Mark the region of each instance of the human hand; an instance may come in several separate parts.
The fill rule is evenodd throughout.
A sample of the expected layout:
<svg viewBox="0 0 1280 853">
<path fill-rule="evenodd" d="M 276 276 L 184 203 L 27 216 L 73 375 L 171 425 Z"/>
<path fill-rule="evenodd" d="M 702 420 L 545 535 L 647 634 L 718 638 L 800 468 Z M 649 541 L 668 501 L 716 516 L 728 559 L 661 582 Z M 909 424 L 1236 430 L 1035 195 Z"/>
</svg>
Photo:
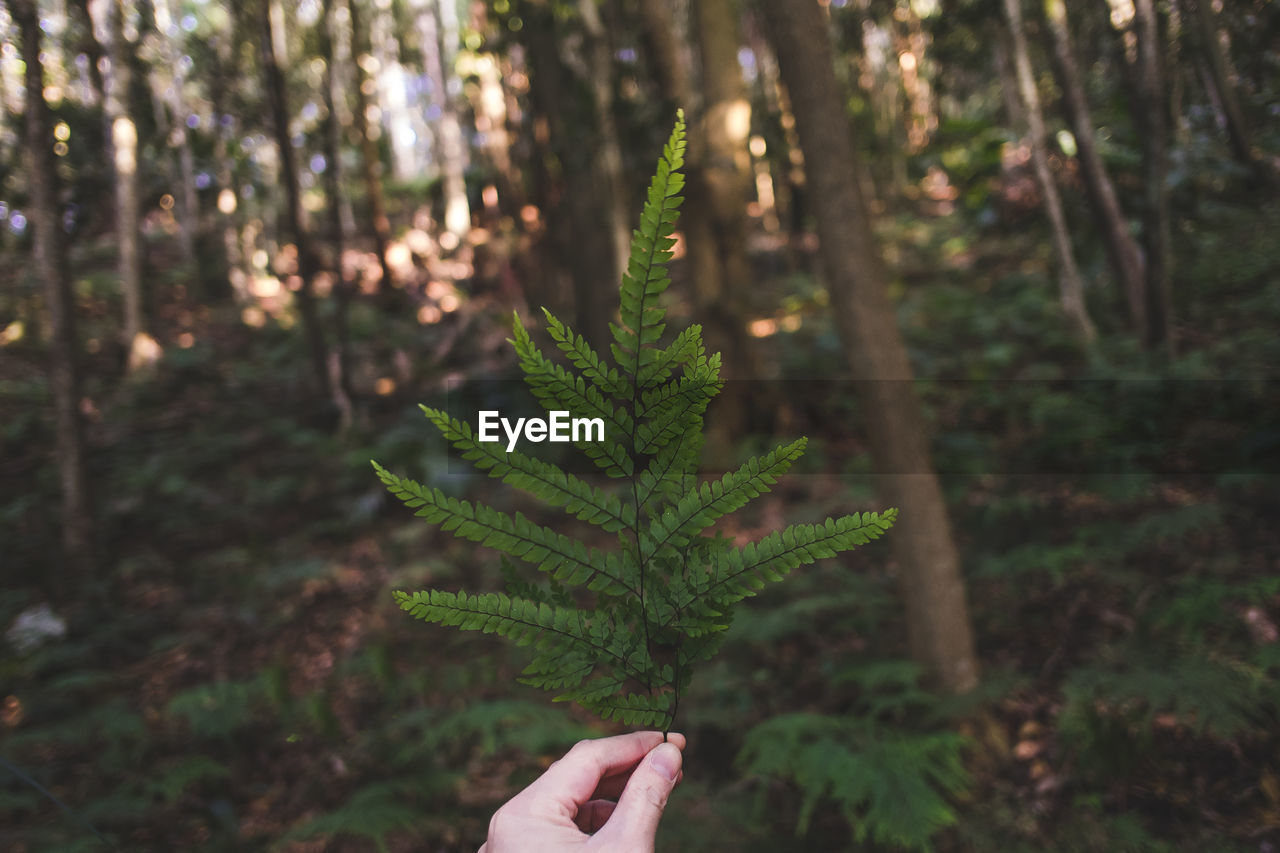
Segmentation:
<svg viewBox="0 0 1280 853">
<path fill-rule="evenodd" d="M 670 793 L 681 776 L 683 735 L 672 733 L 664 744 L 662 733 L 649 731 L 579 742 L 538 779 L 496 811 L 490 823 L 488 837 L 478 853 L 548 853 L 570 849 L 616 853 L 652 853 L 658 824 Z"/>
</svg>

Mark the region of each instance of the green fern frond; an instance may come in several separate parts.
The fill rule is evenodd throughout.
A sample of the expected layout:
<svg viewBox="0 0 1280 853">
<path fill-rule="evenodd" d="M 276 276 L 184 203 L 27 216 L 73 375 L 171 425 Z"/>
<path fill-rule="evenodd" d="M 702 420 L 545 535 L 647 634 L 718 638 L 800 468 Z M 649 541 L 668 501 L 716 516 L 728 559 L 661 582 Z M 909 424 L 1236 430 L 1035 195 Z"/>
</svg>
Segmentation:
<svg viewBox="0 0 1280 853">
<path fill-rule="evenodd" d="M 379 477 L 393 494 L 417 511 L 416 515 L 436 524 L 460 537 L 504 552 L 536 565 L 539 570 L 562 582 L 577 585 L 589 582 L 593 589 L 616 593 L 633 588 L 616 571 L 618 560 L 543 526 L 535 524 L 519 513 L 512 516 L 487 506 L 449 497 L 438 489 L 425 487 L 412 480 L 396 476 L 373 462 Z"/>
<path fill-rule="evenodd" d="M 631 693 L 624 696 L 615 695 L 602 699 L 592 699 L 578 700 L 582 706 L 608 721 L 615 721 L 627 726 L 636 727 L 645 727 L 668 726 L 672 702 L 671 694 L 648 695 Z"/>
<path fill-rule="evenodd" d="M 647 389 L 657 386 L 668 379 L 678 366 L 693 363 L 704 356 L 705 352 L 702 337 L 702 326 L 693 324 L 678 334 L 670 345 L 656 354 L 641 370 L 636 378 L 638 388 Z"/>
<path fill-rule="evenodd" d="M 794 525 L 769 535 L 757 542 L 727 552 L 717 558 L 707 586 L 697 592 L 722 603 L 729 603 L 755 594 L 769 582 L 777 582 L 793 569 L 870 542 L 885 533 L 896 519 L 897 509 L 889 509 L 882 513 L 861 513 L 828 520 L 822 524 L 806 524 Z"/>
<path fill-rule="evenodd" d="M 619 399 L 629 396 L 630 391 L 617 369 L 609 366 L 602 359 L 590 346 L 584 337 L 575 332 L 544 307 L 542 310 L 547 321 L 547 330 L 549 335 L 574 366 L 579 369 L 584 377 L 593 383 L 604 393 Z"/>
<path fill-rule="evenodd" d="M 904 733 L 855 718 L 799 713 L 775 717 L 749 731 L 737 761 L 752 774 L 794 781 L 802 797 L 796 833 L 803 835 L 819 803 L 829 801 L 839 807 L 853 828 L 855 840 L 922 851 L 931 850 L 930 836 L 957 820 L 947 798 L 962 791 L 969 781 L 961 756 L 966 739 L 953 733 Z"/>
<path fill-rule="evenodd" d="M 476 595 L 431 590 L 412 594 L 396 591 L 395 598 L 402 609 L 419 619 L 465 630 L 493 633 L 510 639 L 520 646 L 533 645 L 546 654 L 581 653 L 615 665 L 638 678 L 645 678 L 645 672 L 631 669 L 628 658 L 612 646 L 597 624 L 586 621 L 583 611 L 518 599 L 495 593 Z"/>
<path fill-rule="evenodd" d="M 612 349 L 615 359 L 627 375 L 638 378 L 644 365 L 655 357 L 651 345 L 659 340 L 665 325 L 662 321 L 665 313 L 658 300 L 671 282 L 664 265 L 672 259 L 675 240 L 672 236 L 683 198 L 679 193 L 684 187 L 684 176 L 680 172 L 686 146 L 684 117 L 681 111 L 652 178 L 638 228 L 634 230 L 627 269 L 622 277 L 620 324 L 610 324 L 615 343 Z"/>
<path fill-rule="evenodd" d="M 453 418 L 443 411 L 421 406 L 422 410 L 450 443 L 463 452 L 463 457 L 480 469 L 555 506 L 562 507 L 580 520 L 597 525 L 610 533 L 635 524 L 634 508 L 625 506 L 616 495 L 610 495 L 553 465 L 515 451 L 508 452 L 497 442 L 480 442 L 470 425 Z"/>
<path fill-rule="evenodd" d="M 719 480 L 706 483 L 680 501 L 676 507 L 654 521 L 648 532 L 641 537 L 641 550 L 655 555 L 667 548 L 680 548 L 721 517 L 739 509 L 752 499 L 767 491 L 804 451 L 807 439 L 802 438 L 775 449 L 765 456 L 752 458 L 736 471 L 726 474 Z"/>
<path fill-rule="evenodd" d="M 733 604 L 798 567 L 869 542 L 887 531 L 897 512 L 868 513 L 789 527 L 738 549 L 725 537 L 705 533 L 719 520 L 770 489 L 803 453 L 805 439 L 787 443 L 719 478 L 698 483 L 704 412 L 722 388 L 720 353 L 706 353 L 699 325 L 690 326 L 662 347 L 665 312 L 662 301 L 683 185 L 684 122 L 680 117 L 664 150 L 635 233 L 621 292 L 619 322 L 612 325 L 611 364 L 559 318 L 544 310 L 548 334 L 568 366 L 545 355 L 516 315 L 510 339 L 528 388 L 548 411 L 569 411 L 574 418 L 599 418 L 605 425 L 603 440 L 575 444 L 612 482 L 594 483 L 496 442 L 481 441 L 473 427 L 438 410 L 423 407 L 427 416 L 467 462 L 617 539 L 617 548 L 589 545 L 524 518 L 453 497 L 373 465 L 386 487 L 422 517 L 457 536 L 501 552 L 508 594 L 431 591 L 395 594 L 400 607 L 426 622 L 501 635 L 533 651 L 519 681 L 555 692 L 557 701 L 572 701 L 610 721 L 670 729 L 695 666 L 717 653 L 733 620 Z M 544 575 L 537 583 L 517 576 L 506 555 L 533 565 Z"/>
<path fill-rule="evenodd" d="M 618 437 L 632 434 L 632 419 L 626 410 L 613 406 L 594 385 L 589 384 L 580 376 L 574 376 L 562 366 L 547 359 L 536 346 L 517 316 L 514 322 L 512 343 L 515 347 L 525 379 L 536 399 L 549 410 L 558 409 L 574 412 L 576 416 L 602 419 L 605 424 L 605 442 L 583 442 L 578 445 L 586 455 L 611 477 L 631 476 L 635 463 Z"/>
</svg>

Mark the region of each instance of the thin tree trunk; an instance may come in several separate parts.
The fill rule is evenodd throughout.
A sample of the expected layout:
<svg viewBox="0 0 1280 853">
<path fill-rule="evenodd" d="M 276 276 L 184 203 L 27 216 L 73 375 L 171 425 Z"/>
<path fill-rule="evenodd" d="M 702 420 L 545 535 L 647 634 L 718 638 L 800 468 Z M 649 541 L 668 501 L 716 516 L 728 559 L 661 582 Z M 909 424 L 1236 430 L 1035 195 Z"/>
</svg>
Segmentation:
<svg viewBox="0 0 1280 853">
<path fill-rule="evenodd" d="M 335 346 L 329 356 L 330 374 L 335 400 L 340 409 L 342 430 L 348 429 L 352 421 L 351 390 L 348 365 L 348 313 L 351 285 L 345 274 L 344 259 L 346 239 L 342 213 L 341 128 L 337 107 L 341 92 L 337 88 L 332 33 L 333 23 L 333 0 L 323 0 L 321 18 L 318 24 L 318 48 L 325 65 L 321 91 L 327 113 L 324 138 L 326 210 L 333 249 L 333 287 L 336 300 L 335 330 L 336 334 Z"/>
<path fill-rule="evenodd" d="M 1090 200 L 1099 222 L 1110 261 L 1125 295 L 1134 328 L 1142 329 L 1145 306 L 1143 258 L 1137 243 L 1131 234 L 1117 198 L 1114 187 L 1096 146 L 1095 129 L 1073 50 L 1064 0 L 1045 0 L 1044 9 L 1058 80 L 1063 92 L 1063 106 L 1074 131 L 1079 161 Z"/>
<path fill-rule="evenodd" d="M 146 335 L 141 274 L 140 229 L 140 206 L 138 184 L 138 133 L 130 109 L 130 46 L 125 43 L 123 29 L 123 0 L 103 0 L 99 7 L 104 17 L 97 29 L 110 65 L 105 78 L 105 110 L 114 177 L 114 215 L 117 238 L 118 264 L 117 269 L 123 301 L 122 337 L 127 351 L 128 370 L 135 371 L 154 361 L 156 354 L 155 341 Z"/>
<path fill-rule="evenodd" d="M 188 109 L 184 100 L 185 76 L 182 70 L 181 51 L 174 42 L 173 32 L 177 27 L 172 13 L 171 0 L 153 0 L 156 26 L 162 41 L 165 59 L 169 67 L 166 71 L 169 87 L 160 80 L 159 89 L 168 109 L 171 125 L 169 135 L 170 145 L 174 148 L 177 161 L 178 186 L 175 193 L 179 202 L 178 219 L 180 231 L 180 250 L 185 263 L 194 264 L 196 260 L 196 235 L 198 230 L 199 210 L 195 182 L 194 157 L 191 148 L 187 124 Z"/>
<path fill-rule="evenodd" d="M 289 117 L 283 76 L 277 63 L 272 22 L 271 0 L 261 0 L 260 19 L 260 44 L 264 81 L 280 167 L 280 179 L 284 186 L 286 201 L 284 212 L 288 233 L 293 239 L 297 254 L 297 273 L 301 280 L 296 296 L 312 367 L 319 389 L 326 398 L 334 397 L 328 370 L 327 348 L 318 318 L 312 289 L 318 267 L 308 231 L 305 211 L 302 202 L 295 156 L 289 133 Z"/>
<path fill-rule="evenodd" d="M 420 15 L 426 71 L 433 82 L 433 95 L 440 109 L 439 128 L 437 133 L 439 166 L 445 206 L 444 215 L 444 229 L 460 240 L 470 231 L 471 213 L 465 185 L 466 152 L 455 98 L 451 94 L 451 81 L 457 80 L 454 68 L 458 42 L 458 26 L 456 5 L 450 0 L 431 0 Z"/>
<path fill-rule="evenodd" d="M 1219 32 L 1209 0 L 1187 0 L 1194 14 L 1194 27 L 1197 33 L 1197 41 L 1206 59 L 1211 81 L 1221 107 L 1232 152 L 1238 162 L 1258 171 L 1259 163 L 1253 152 L 1251 135 L 1228 71 L 1228 61 L 1219 39 Z"/>
<path fill-rule="evenodd" d="M 62 539 L 66 560 L 80 578 L 90 578 L 95 564 L 94 525 L 86 467 L 86 450 L 80 413 L 80 374 L 74 312 L 74 299 L 67 261 L 59 203 L 58 175 L 52 151 L 52 137 L 48 107 L 45 101 L 38 12 L 34 0 L 9 0 L 9 9 L 21 35 L 26 87 L 26 151 L 37 269 L 51 321 L 50 370 L 55 409 L 55 431 L 62 498 Z"/>
<path fill-rule="evenodd" d="M 1064 312 L 1080 336 L 1088 342 L 1096 338 L 1096 330 L 1088 313 L 1083 294 L 1083 280 L 1075 259 L 1061 198 L 1049 166 L 1045 140 L 1046 134 L 1042 108 L 1029 56 L 1020 0 L 1003 0 L 1003 7 L 1012 40 L 1013 58 L 1020 96 L 1026 112 L 1033 165 L 1044 199 L 1045 211 L 1049 219 L 1054 242 L 1060 265 L 1059 278 L 1061 301 Z"/>
<path fill-rule="evenodd" d="M 977 685 L 978 671 L 958 554 L 938 479 L 933 472 L 925 421 L 912 384 L 912 371 L 887 294 L 888 279 L 857 180 L 856 153 L 845 114 L 845 98 L 835 78 L 833 53 L 824 12 L 816 0 L 766 0 L 759 5 L 775 44 L 783 81 L 789 91 L 807 169 L 835 322 L 854 376 L 860 381 L 873 455 L 884 474 L 879 480 L 884 497 L 903 511 L 890 539 L 897 559 L 912 652 L 943 691 L 963 693 Z"/>
<path fill-rule="evenodd" d="M 394 278 L 387 257 L 387 250 L 391 235 L 389 220 L 379 174 L 381 166 L 380 158 L 370 134 L 367 117 L 368 101 L 364 88 L 367 78 L 359 62 L 353 62 L 356 78 L 352 91 L 355 99 L 353 121 L 361 152 L 362 175 L 369 207 L 370 228 L 382 274 L 379 284 L 379 293 L 384 295 L 388 294 L 394 285 Z M 351 30 L 352 53 L 356 56 L 361 48 L 362 33 L 357 0 L 347 0 Z"/>
<path fill-rule="evenodd" d="M 555 13 L 546 2 L 529 2 L 524 16 L 529 68 L 531 73 L 530 96 L 539 121 L 545 121 L 547 152 L 557 161 L 555 170 L 548 168 L 548 178 L 559 177 L 559 185 L 552 180 L 546 188 L 547 219 L 558 259 L 566 260 L 572 282 L 576 331 L 598 349 L 605 347 L 610 339 L 608 324 L 615 304 L 620 272 L 615 272 L 615 247 L 610 237 L 609 215 L 594 170 L 595 156 L 577 132 L 591 120 L 582 98 L 577 97 L 577 83 L 561 61 Z"/>
<path fill-rule="evenodd" d="M 688 200 L 684 222 L 690 282 L 696 315 L 703 319 L 708 349 L 723 352 L 726 379 L 763 379 L 756 354 L 746 335 L 746 318 L 752 275 L 746 251 L 746 204 L 752 182 L 750 154 L 747 147 L 751 124 L 751 108 L 738 59 L 739 43 L 737 17 L 731 0 L 701 0 L 693 5 L 693 30 L 700 59 L 700 96 L 694 110 L 688 158 Z M 707 462 L 715 468 L 731 468 L 736 441 L 749 424 L 750 406 L 764 404 L 762 400 L 747 401 L 745 384 L 730 384 L 716 404 L 708 424 Z"/>
<path fill-rule="evenodd" d="M 702 105 L 694 127 L 690 161 L 690 208 L 686 226 L 695 302 L 700 316 L 711 316 L 709 346 L 725 352 L 725 361 L 737 375 L 753 376 L 752 357 L 746 342 L 742 306 L 750 287 L 751 273 L 746 252 L 746 203 L 751 184 L 750 155 L 747 146 L 751 124 L 751 108 L 737 56 L 739 43 L 735 11 L 731 0 L 700 0 L 694 5 L 696 18 L 694 28 L 700 53 Z"/>
<path fill-rule="evenodd" d="M 689 78 L 684 59 L 671 21 L 672 13 L 668 3 L 663 0 L 639 0 L 639 11 L 644 30 L 643 35 L 650 58 L 648 62 L 663 98 L 671 109 L 682 107 L 687 110 L 691 109 Z"/>
<path fill-rule="evenodd" d="M 99 106 L 105 103 L 106 95 L 105 80 L 103 76 L 101 64 L 104 57 L 104 50 L 95 33 L 93 18 L 90 13 L 88 0 L 71 0 L 70 6 L 74 11 L 83 29 L 83 38 L 79 49 L 84 52 L 88 60 L 87 70 L 93 95 L 96 100 L 90 106 Z"/>
<path fill-rule="evenodd" d="M 401 182 L 415 178 L 419 173 L 418 151 L 413 131 L 413 119 L 410 113 L 406 88 L 406 72 L 401 60 L 401 48 L 395 4 L 375 2 L 372 6 L 369 22 L 370 49 L 377 65 L 377 73 L 375 77 L 377 101 L 388 136 L 392 176 Z"/>
<path fill-rule="evenodd" d="M 216 34 L 212 40 L 210 55 L 211 70 L 209 87 L 212 112 L 216 124 L 213 157 L 217 170 L 218 195 L 216 204 L 221 231 L 229 286 L 235 303 L 242 306 L 249 302 L 249 288 L 252 271 L 247 252 L 242 249 L 240 223 L 237 212 L 241 205 L 235 173 L 235 161 L 230 152 L 230 142 L 235 136 L 234 120 L 227 116 L 226 107 L 231 98 L 231 75 L 233 44 L 230 34 Z"/>
<path fill-rule="evenodd" d="M 629 255 L 632 213 L 625 177 L 621 144 L 613 107 L 613 61 L 607 31 L 600 17 L 595 0 L 579 0 L 578 5 L 586 33 L 585 52 L 589 77 L 588 84 L 594 105 L 597 136 L 593 166 L 607 219 L 615 270 L 608 280 L 618 281 L 626 268 Z"/>
<path fill-rule="evenodd" d="M 1165 113 L 1165 94 L 1159 53 L 1161 44 L 1154 0 L 1135 0 L 1135 27 L 1137 34 L 1137 72 L 1140 97 L 1135 104 L 1137 124 L 1141 131 L 1144 159 L 1145 207 L 1144 216 L 1144 240 L 1146 251 L 1146 343 L 1149 348 L 1165 347 L 1171 353 L 1173 349 L 1169 269 L 1170 243 L 1170 225 L 1166 179 L 1168 170 Z"/>
</svg>

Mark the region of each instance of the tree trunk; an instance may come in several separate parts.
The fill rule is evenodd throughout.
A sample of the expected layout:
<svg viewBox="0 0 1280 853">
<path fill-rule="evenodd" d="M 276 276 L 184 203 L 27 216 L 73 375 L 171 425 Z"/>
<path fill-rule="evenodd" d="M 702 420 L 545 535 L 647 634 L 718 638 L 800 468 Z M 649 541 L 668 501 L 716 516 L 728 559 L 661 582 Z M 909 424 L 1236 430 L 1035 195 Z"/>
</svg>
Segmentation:
<svg viewBox="0 0 1280 853">
<path fill-rule="evenodd" d="M 579 0 L 578 4 L 586 35 L 585 49 L 589 87 L 595 111 L 596 141 L 594 146 L 593 168 L 607 219 L 615 270 L 609 280 L 619 281 L 629 259 L 631 227 L 633 217 L 625 175 L 621 143 L 614 114 L 613 81 L 613 60 L 607 31 L 600 17 L 595 0 Z"/>
<path fill-rule="evenodd" d="M 272 22 L 271 0 L 261 0 L 260 17 L 260 44 L 265 90 L 268 98 L 272 129 L 278 153 L 280 178 L 284 186 L 286 201 L 284 212 L 287 231 L 293 239 L 297 254 L 297 271 L 300 281 L 296 296 L 312 367 L 319 389 L 326 398 L 332 398 L 333 390 L 329 379 L 327 348 L 319 322 L 312 290 L 318 266 L 311 243 L 301 196 L 295 155 L 291 141 L 284 78 L 277 63 Z"/>
<path fill-rule="evenodd" d="M 1061 198 L 1049 166 L 1043 112 L 1029 56 L 1020 0 L 1003 0 L 1003 7 L 1012 40 L 1014 66 L 1020 95 L 1028 121 L 1028 133 L 1035 173 L 1043 195 L 1045 211 L 1049 218 L 1054 242 L 1060 265 L 1059 276 L 1061 299 L 1064 312 L 1080 336 L 1088 342 L 1096 338 L 1096 331 L 1084 302 L 1082 277 L 1076 263 Z"/>
<path fill-rule="evenodd" d="M 174 41 L 174 31 L 178 29 L 171 10 L 172 0 L 153 0 L 156 27 L 162 41 L 165 60 L 169 67 L 159 82 L 160 94 L 168 109 L 170 123 L 169 142 L 174 149 L 177 162 L 176 174 L 178 178 L 175 194 L 178 201 L 178 222 L 180 230 L 180 250 L 185 263 L 194 264 L 196 260 L 196 239 L 199 223 L 199 210 L 195 182 L 194 156 L 191 149 L 187 123 L 188 109 L 184 100 L 185 77 L 180 60 L 182 52 Z"/>
<path fill-rule="evenodd" d="M 96 35 L 93 18 L 89 10 L 89 0 L 71 0 L 70 7 L 78 19 L 83 29 L 83 37 L 78 49 L 84 53 L 88 60 L 87 71 L 94 100 L 88 105 L 95 107 L 104 105 L 106 97 L 106 85 L 102 70 L 102 62 L 105 54 L 103 48 Z"/>
<path fill-rule="evenodd" d="M 731 0 L 699 0 L 695 5 L 694 29 L 700 54 L 702 105 L 692 126 L 689 207 L 686 229 L 695 303 L 700 316 L 709 318 L 708 346 L 724 351 L 726 364 L 740 376 L 755 376 L 750 350 L 746 342 L 742 307 L 752 279 L 746 252 L 746 204 L 752 181 L 748 142 L 751 124 L 751 108 L 737 56 L 739 44 L 736 15 Z"/>
<path fill-rule="evenodd" d="M 348 364 L 348 311 L 352 286 L 345 274 L 344 259 L 346 240 L 342 209 L 341 131 L 337 103 L 342 91 L 337 88 L 332 33 L 333 23 L 333 0 L 323 0 L 321 17 L 318 23 L 318 48 L 325 65 L 322 87 L 322 95 L 327 113 L 324 138 L 326 210 L 333 253 L 333 290 L 336 302 L 335 323 L 336 338 L 333 352 L 329 354 L 330 377 L 336 402 L 341 412 L 341 427 L 345 430 L 352 422 L 351 392 Z"/>
<path fill-rule="evenodd" d="M 362 175 L 369 207 L 370 228 L 382 274 L 378 291 L 383 295 L 388 294 L 394 285 L 394 278 L 387 259 L 387 250 L 390 239 L 390 224 L 380 180 L 381 160 L 370 134 L 368 123 L 368 100 L 364 87 L 368 79 L 359 63 L 354 62 L 356 77 L 353 93 L 355 100 L 353 120 L 361 151 Z M 351 31 L 352 53 L 357 55 L 361 45 L 361 23 L 356 0 L 348 0 Z"/>
<path fill-rule="evenodd" d="M 726 379 L 761 379 L 761 368 L 745 331 L 752 274 L 746 251 L 746 205 L 752 182 L 751 161 L 748 146 L 751 124 L 751 107 L 738 59 L 739 39 L 737 17 L 732 0 L 701 0 L 693 5 L 693 31 L 700 60 L 699 98 L 687 105 L 692 111 L 688 164 L 687 206 L 684 221 L 689 277 L 696 316 L 702 319 L 708 349 L 722 352 Z M 749 427 L 751 406 L 772 407 L 758 399 L 747 401 L 747 385 L 730 383 L 717 401 L 708 420 L 709 438 L 704 456 L 712 468 L 732 468 L 736 440 Z"/>
<path fill-rule="evenodd" d="M 235 172 L 235 159 L 231 153 L 231 141 L 236 137 L 234 120 L 227 120 L 226 108 L 232 97 L 232 75 L 234 44 L 231 34 L 216 34 L 210 43 L 210 62 L 209 91 L 213 117 L 217 117 L 213 159 L 216 164 L 218 195 L 216 203 L 219 225 L 221 230 L 228 282 L 232 296 L 238 306 L 247 305 L 250 299 L 249 288 L 253 273 L 248 254 L 241 246 L 242 237 L 238 212 L 241 204 Z"/>
<path fill-rule="evenodd" d="M 109 64 L 109 70 L 105 77 L 105 112 L 114 178 L 114 216 L 117 239 L 118 273 L 123 301 L 122 338 L 126 348 L 128 369 L 132 372 L 151 364 L 157 355 L 155 341 L 146 334 L 141 274 L 140 233 L 140 205 L 138 185 L 138 133 L 130 109 L 130 57 L 133 49 L 123 40 L 123 0 L 105 0 L 99 6 L 103 19 L 97 26 Z"/>
<path fill-rule="evenodd" d="M 1142 329 L 1145 307 L 1143 258 L 1137 243 L 1131 234 L 1117 198 L 1114 187 L 1096 146 L 1094 125 L 1073 50 L 1064 0 L 1045 0 L 1044 9 L 1058 80 L 1063 92 L 1063 104 L 1075 136 L 1079 162 L 1091 204 L 1098 218 L 1110 261 L 1125 295 L 1132 321 L 1136 329 Z"/>
<path fill-rule="evenodd" d="M 664 0 L 639 0 L 639 10 L 643 28 L 643 37 L 649 57 L 648 64 L 664 100 L 671 110 L 681 107 L 691 110 L 689 77 L 678 39 L 671 22 L 672 10 Z"/>
<path fill-rule="evenodd" d="M 50 371 L 55 410 L 55 431 L 62 500 L 62 541 L 66 560 L 82 580 L 91 577 L 95 562 L 94 527 L 86 467 L 86 451 L 80 414 L 80 375 L 74 313 L 74 299 L 63 236 L 57 171 L 53 155 L 49 111 L 45 101 L 38 12 L 34 0 L 9 0 L 9 9 L 21 35 L 26 87 L 26 150 L 37 273 L 42 280 L 45 300 L 51 323 Z M 70 586 L 66 578 L 60 585 Z"/>
<path fill-rule="evenodd" d="M 406 85 L 407 72 L 401 61 L 400 24 L 398 20 L 396 4 L 376 2 L 372 4 L 369 22 L 370 52 L 376 62 L 377 72 L 375 77 L 377 101 L 381 114 L 383 128 L 387 131 L 392 176 L 400 182 L 416 178 L 420 172 L 418 150 Z"/>
<path fill-rule="evenodd" d="M 1166 179 L 1168 170 L 1164 90 L 1159 53 L 1161 44 L 1154 0 L 1135 0 L 1135 27 L 1137 35 L 1137 70 L 1139 98 L 1134 105 L 1144 153 L 1144 181 L 1145 189 L 1144 240 L 1146 251 L 1146 325 L 1145 344 L 1152 349 L 1164 347 L 1171 353 L 1173 348 L 1169 274 L 1170 225 Z"/>
<path fill-rule="evenodd" d="M 608 327 L 616 301 L 621 272 L 616 271 L 616 247 L 602 189 L 596 180 L 595 161 L 591 146 L 578 135 L 582 127 L 590 126 L 591 114 L 583 108 L 585 98 L 579 97 L 578 83 L 563 65 L 559 47 L 556 16 L 547 2 L 529 2 L 525 7 L 525 30 L 531 76 L 530 95 L 539 122 L 545 122 L 547 152 L 556 162 L 546 170 L 560 181 L 548 187 L 547 220 L 559 259 L 566 259 L 572 281 L 576 331 L 584 336 L 592 346 L 601 351 L 611 340 Z"/>
<path fill-rule="evenodd" d="M 959 694 L 976 686 L 978 671 L 959 560 L 939 482 L 933 471 L 924 417 L 912 386 L 912 371 L 887 293 L 887 277 L 857 180 L 856 154 L 845 114 L 845 97 L 837 83 L 827 20 L 817 0 L 768 0 L 759 4 L 776 47 L 782 78 L 788 89 L 807 169 L 835 322 L 855 378 L 860 381 L 873 455 L 883 473 L 880 482 L 884 497 L 903 511 L 890 540 L 898 563 L 912 654 L 943 690 Z"/>
<path fill-rule="evenodd" d="M 1211 81 L 1221 108 L 1232 153 L 1240 163 L 1256 171 L 1260 171 L 1260 165 L 1253 152 L 1250 132 L 1229 74 L 1227 58 L 1222 48 L 1210 0 L 1186 0 L 1192 7 L 1197 41 L 1206 60 Z"/>
<path fill-rule="evenodd" d="M 455 98 L 451 93 L 451 82 L 457 80 L 454 68 L 458 42 L 457 6 L 450 0 L 431 0 L 420 15 L 426 72 L 433 82 L 432 95 L 440 109 L 437 153 L 444 199 L 444 229 L 460 241 L 471 228 L 471 213 L 465 184 L 466 152 Z"/>
</svg>

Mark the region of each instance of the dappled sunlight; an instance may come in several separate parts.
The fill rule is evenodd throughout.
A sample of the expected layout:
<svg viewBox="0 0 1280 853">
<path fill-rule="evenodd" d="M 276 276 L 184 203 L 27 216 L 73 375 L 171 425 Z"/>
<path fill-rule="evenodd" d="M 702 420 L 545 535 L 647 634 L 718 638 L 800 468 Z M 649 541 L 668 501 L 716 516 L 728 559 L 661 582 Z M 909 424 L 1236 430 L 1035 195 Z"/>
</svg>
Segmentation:
<svg viewBox="0 0 1280 853">
<path fill-rule="evenodd" d="M 691 773 L 667 809 L 657 850 L 833 849 L 1159 849 L 1174 853 L 1271 843 L 1280 824 L 1275 708 L 1280 675 L 1275 456 L 1280 207 L 1267 194 L 1278 168 L 1273 2 L 1022 1 L 1023 24 L 976 0 L 769 0 L 759 3 L 664 0 L 262 0 L 261 5 L 200 0 L 0 0 L 0 631 L 0 846 L 41 850 L 475 851 L 497 806 L 581 739 L 622 730 L 519 685 L 531 648 L 501 651 L 495 633 L 424 632 L 396 607 L 392 589 L 548 598 L 529 613 L 568 612 L 660 682 L 618 677 L 628 702 L 659 698 L 718 646 L 699 628 L 717 608 L 671 607 L 690 592 L 787 575 L 785 590 L 747 589 L 722 655 L 680 707 Z M 678 105 L 690 120 L 668 286 L 639 301 L 638 357 L 608 330 L 638 316 L 617 298 L 656 156 Z M 528 415 L 599 402 L 646 446 L 620 478 L 616 460 L 539 440 Z M 368 461 L 519 522 L 457 538 L 396 505 Z M 903 526 L 856 561 L 812 560 L 804 524 L 900 505 Z M 423 418 L 419 403 L 476 425 L 482 410 L 524 420 L 521 456 L 470 458 Z M 643 618 L 599 607 L 610 578 L 680 568 L 697 584 L 641 585 Z M 941 697 L 935 664 L 964 645 L 956 628 L 972 628 L 981 684 L 965 697 Z M 1098 336 L 1073 337 L 1056 290 L 1067 256 L 1076 259 Z M 531 397 L 510 344 L 514 311 L 555 370 Z M 537 568 L 581 540 L 587 589 L 564 589 Z M 803 434 L 806 453 L 765 483 L 747 461 Z M 1157 342 L 1126 308 L 1136 293 L 1148 314 L 1167 284 L 1172 334 Z M 1035 133 L 1018 77 L 1017 35 L 1030 36 L 1029 65 L 1044 131 Z M 1115 229 L 1088 182 L 1091 151 L 1114 186 Z M 716 369 L 727 393 L 694 412 L 685 393 Z M 32 611 L 60 626 L 35 649 L 14 639 Z M 608 363 L 538 327 L 542 305 Z M 1140 269 L 1130 282 L 1113 257 L 1117 233 L 1136 246 Z M 667 622 L 641 645 L 636 627 L 657 613 Z M 631 538 L 627 512 L 663 530 Z M 1049 212 L 1046 185 L 1061 193 L 1061 228 Z M 871 381 L 906 364 L 914 381 Z M 1092 116 L 1076 120 L 1073 77 Z M 64 804 L 5 770 L 10 762 Z M 658 308 L 668 326 L 642 332 Z"/>
<path fill-rule="evenodd" d="M 25 333 L 25 324 L 19 320 L 14 320 L 7 325 L 3 330 L 0 330 L 0 347 L 7 346 L 21 341 Z"/>
<path fill-rule="evenodd" d="M 760 318 L 750 321 L 747 326 L 748 331 L 751 336 L 757 338 L 766 338 L 782 332 L 791 333 L 798 331 L 804 323 L 804 317 L 799 313 L 790 313 L 774 318 Z"/>
<path fill-rule="evenodd" d="M 130 372 L 146 371 L 154 367 L 163 355 L 163 350 L 160 344 L 149 334 L 140 332 L 135 336 L 130 344 L 127 363 Z"/>
</svg>

